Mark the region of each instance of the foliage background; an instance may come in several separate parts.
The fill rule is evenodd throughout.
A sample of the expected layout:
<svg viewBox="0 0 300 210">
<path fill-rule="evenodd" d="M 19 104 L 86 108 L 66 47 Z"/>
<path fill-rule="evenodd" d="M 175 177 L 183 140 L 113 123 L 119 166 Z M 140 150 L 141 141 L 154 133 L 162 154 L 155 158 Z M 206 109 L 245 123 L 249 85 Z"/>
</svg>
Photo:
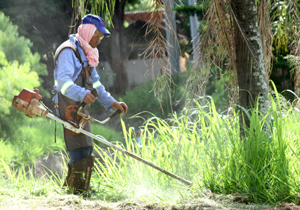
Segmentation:
<svg viewBox="0 0 300 210">
<path fill-rule="evenodd" d="M 136 114 L 146 120 L 139 121 L 138 126 L 142 128 L 143 147 L 142 152 L 137 148 L 134 129 L 127 123 L 129 119 L 120 122 L 123 134 L 104 127 L 93 127 L 94 132 L 103 134 L 105 138 L 116 143 L 130 151 L 141 153 L 143 157 L 195 183 L 193 191 L 189 191 L 180 183 L 114 151 L 103 150 L 106 155 L 103 162 L 98 162 L 97 176 L 93 181 L 94 194 L 98 198 L 114 201 L 136 196 L 135 191 L 142 185 L 157 192 L 167 188 L 171 191 L 178 190 L 179 194 L 183 192 L 182 198 L 189 197 L 191 192 L 198 192 L 206 188 L 216 193 L 231 194 L 236 192 L 246 195 L 246 202 L 260 202 L 277 203 L 282 201 L 299 203 L 299 156 L 299 111 L 286 102 L 284 109 L 276 90 L 268 116 L 272 119 L 270 124 L 266 124 L 271 132 L 269 137 L 261 130 L 266 121 L 255 108 L 251 115 L 246 111 L 251 121 L 250 127 L 244 139 L 240 139 L 237 113 L 220 113 L 228 104 L 224 91 L 224 84 L 230 80 L 226 74 L 221 81 L 217 74 L 211 73 L 207 91 L 213 98 L 190 98 L 192 106 L 170 114 L 173 105 L 167 98 L 162 98 L 163 103 L 152 97 L 150 83 L 131 92 L 121 98 L 129 104 L 131 108 L 130 116 Z M 0 106 L 1 125 L 0 136 L 0 147 L 5 153 L 0 153 L 2 180 L 10 180 L 7 184 L 19 188 L 23 184 L 17 181 L 23 179 L 34 172 L 25 172 L 24 167 L 35 162 L 37 158 L 62 149 L 64 144 L 62 140 L 62 128 L 58 129 L 57 145 L 53 143 L 53 137 L 54 123 L 45 119 L 28 119 L 21 113 L 12 111 L 10 102 L 15 94 L 25 87 L 31 89 L 37 87 L 41 89 L 41 76 L 46 75 L 45 65 L 41 63 L 40 56 L 36 53 L 32 53 L 32 43 L 26 38 L 19 36 L 17 27 L 11 23 L 7 17 L 0 13 L 0 99 L 3 101 Z M 172 100 L 176 101 L 185 96 L 187 90 L 183 83 L 187 75 L 174 75 L 174 82 Z M 32 194 L 44 196 L 49 188 L 54 191 L 60 187 L 63 180 L 54 176 L 50 177 L 56 185 L 48 187 L 46 191 L 42 186 L 37 190 L 36 186 L 30 185 Z M 146 117 L 141 113 L 145 111 L 155 113 Z M 154 197 L 161 199 L 168 198 L 158 193 Z M 205 106 L 200 106 L 199 100 L 206 100 Z M 161 104 L 166 107 L 162 113 Z M 39 6 L 39 2 L 31 1 Z M 57 11 L 55 7 L 49 11 L 53 11 Z"/>
</svg>

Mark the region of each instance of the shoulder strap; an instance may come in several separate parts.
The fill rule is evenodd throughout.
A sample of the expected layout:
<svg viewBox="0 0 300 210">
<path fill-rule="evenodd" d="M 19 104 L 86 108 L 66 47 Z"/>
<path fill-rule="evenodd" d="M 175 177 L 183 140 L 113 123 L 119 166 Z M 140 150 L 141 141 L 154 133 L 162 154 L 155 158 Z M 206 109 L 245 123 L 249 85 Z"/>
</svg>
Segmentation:
<svg viewBox="0 0 300 210">
<path fill-rule="evenodd" d="M 63 49 L 67 48 L 71 48 L 74 52 L 76 56 L 79 60 L 82 65 L 82 61 L 79 53 L 77 49 L 70 41 L 71 40 L 67 40 L 61 44 L 57 49 L 55 53 L 54 60 L 54 67 L 56 64 L 56 60 L 57 60 L 59 55 Z"/>
</svg>

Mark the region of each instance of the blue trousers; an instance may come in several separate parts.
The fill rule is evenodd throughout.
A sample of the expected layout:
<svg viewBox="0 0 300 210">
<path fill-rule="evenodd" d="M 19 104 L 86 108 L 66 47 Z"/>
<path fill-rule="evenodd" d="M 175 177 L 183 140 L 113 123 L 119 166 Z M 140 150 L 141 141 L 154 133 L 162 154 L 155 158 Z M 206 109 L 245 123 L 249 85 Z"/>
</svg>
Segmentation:
<svg viewBox="0 0 300 210">
<path fill-rule="evenodd" d="M 83 148 L 75 150 L 69 151 L 68 150 L 69 160 L 70 158 L 69 167 L 70 167 L 69 170 L 71 170 L 74 163 L 75 163 L 84 158 L 91 156 L 91 155 L 93 151 L 93 147 L 86 147 L 88 148 Z"/>
<path fill-rule="evenodd" d="M 86 147 L 88 148 L 83 148 L 75 150 L 70 151 L 66 151 L 68 152 L 69 160 L 70 158 L 69 166 L 69 170 L 71 170 L 73 165 L 73 164 L 86 157 L 92 156 L 91 155 L 93 151 L 93 147 Z M 60 109 L 56 108 L 56 112 L 57 116 L 61 116 L 59 114 L 59 110 Z"/>
</svg>

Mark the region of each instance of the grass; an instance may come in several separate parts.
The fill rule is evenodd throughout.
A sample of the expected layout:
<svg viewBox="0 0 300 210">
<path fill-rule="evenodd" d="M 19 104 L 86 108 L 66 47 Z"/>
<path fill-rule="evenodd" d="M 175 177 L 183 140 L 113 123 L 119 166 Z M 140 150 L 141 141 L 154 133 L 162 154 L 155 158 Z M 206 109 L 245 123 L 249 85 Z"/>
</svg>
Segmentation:
<svg viewBox="0 0 300 210">
<path fill-rule="evenodd" d="M 292 107 L 288 107 L 285 112 L 281 112 L 281 105 L 277 100 L 272 98 L 272 106 L 267 116 L 262 116 L 255 108 L 249 116 L 251 123 L 250 127 L 245 134 L 244 138 L 240 139 L 240 129 L 238 121 L 238 113 L 222 115 L 217 112 L 213 100 L 208 100 L 206 106 L 202 106 L 194 99 L 194 108 L 184 109 L 182 115 L 175 114 L 169 119 L 164 120 L 154 116 L 145 122 L 142 128 L 142 150 L 136 145 L 134 128 L 127 128 L 122 120 L 124 138 L 122 142 L 115 142 L 121 147 L 177 175 L 194 183 L 190 188 L 182 183 L 132 158 L 112 149 L 95 146 L 95 150 L 103 157 L 97 162 L 91 183 L 91 200 L 100 200 L 110 202 L 128 202 L 128 200 L 139 201 L 148 203 L 166 203 L 173 201 L 181 204 L 185 201 L 198 202 L 204 196 L 202 192 L 209 188 L 209 195 L 221 194 L 225 196 L 224 201 L 231 201 L 227 196 L 241 195 L 243 203 L 266 203 L 276 205 L 282 202 L 292 202 L 298 204 L 300 192 L 299 185 L 299 145 L 298 141 L 300 134 L 299 123 L 300 114 Z M 44 196 L 48 193 L 55 193 L 63 196 L 67 192 L 59 190 L 63 180 L 52 178 L 43 185 L 42 180 L 37 180 L 31 174 L 20 167 L 18 171 L 11 168 L 6 160 L 1 163 L 3 169 L 1 182 L 5 182 L 1 195 L 5 195 L 14 192 L 6 189 L 9 187 L 17 191 L 31 193 L 23 196 Z M 263 130 L 267 127 L 269 132 Z M 173 203 L 169 206 L 177 205 Z"/>
<path fill-rule="evenodd" d="M 233 202 L 232 197 L 218 196 L 214 198 L 215 195 L 208 191 L 199 191 L 201 198 L 194 199 L 187 193 L 181 194 L 181 197 L 177 197 L 173 194 L 167 197 L 165 192 L 154 191 L 148 188 L 130 188 L 130 186 L 124 186 L 125 193 L 136 191 L 138 192 L 139 196 L 132 197 L 131 193 L 124 199 L 124 192 L 120 191 L 123 196 L 122 198 L 117 197 L 119 188 L 115 190 L 114 186 L 102 185 L 102 188 L 97 189 L 99 192 L 103 190 L 102 195 L 95 193 L 93 193 L 91 198 L 84 198 L 80 196 L 71 195 L 66 191 L 60 188 L 56 181 L 49 177 L 49 179 L 36 179 L 31 172 L 23 173 L 21 172 L 12 176 L 0 177 L 0 209 L 8 209 L 12 210 L 23 209 L 93 209 L 105 209 L 109 210 L 122 209 L 162 209 L 166 210 L 183 209 L 202 209 L 202 207 L 206 209 L 260 209 L 270 207 L 270 205 L 264 205 L 252 204 L 246 205 Z M 117 201 L 108 196 L 113 196 Z M 109 197 L 109 201 L 105 199 Z"/>
<path fill-rule="evenodd" d="M 262 117 L 256 109 L 251 116 L 251 126 L 247 131 L 244 138 L 240 139 L 240 130 L 237 113 L 230 115 L 219 115 L 212 101 L 204 108 L 195 102 L 197 106 L 193 109 L 186 110 L 182 116 L 175 115 L 168 121 L 154 117 L 146 122 L 142 133 L 143 149 L 139 151 L 131 128 L 124 130 L 127 147 L 125 149 L 130 152 L 140 153 L 143 158 L 169 171 L 195 183 L 195 189 L 200 190 L 207 187 L 214 193 L 231 194 L 238 193 L 246 196 L 248 202 L 266 203 L 289 202 L 299 202 L 299 162 L 299 147 L 298 143 L 299 135 L 299 114 L 291 108 L 283 115 L 278 110 L 278 103 L 273 98 L 271 107 L 268 117 Z M 95 179 L 100 183 L 106 183 L 112 186 L 129 186 L 133 189 L 137 186 L 146 186 L 147 189 L 171 191 L 185 194 L 187 187 L 176 180 L 116 151 L 112 151 L 104 157 L 105 163 L 98 166 Z M 270 131 L 269 136 L 263 130 L 266 125 Z M 269 123 L 266 119 L 272 119 Z M 131 194 L 126 191 L 126 195 Z"/>
<path fill-rule="evenodd" d="M 125 141 L 123 136 L 121 132 L 116 131 L 113 129 L 98 124 L 92 123 L 92 133 L 99 135 L 108 141 L 114 144 L 115 144 L 118 142 L 122 144 L 125 144 Z M 102 143 L 97 141 L 94 141 L 94 143 L 101 147 L 105 147 L 106 146 Z"/>
<path fill-rule="evenodd" d="M 65 147 L 63 136 L 63 128 L 61 124 L 56 122 L 56 126 L 54 121 L 47 118 L 37 117 L 35 118 L 26 118 L 21 120 L 25 122 L 19 123 L 20 125 L 10 137 L 4 140 L 0 138 L 0 149 L 6 152 L 0 153 L 0 159 L 6 162 L 9 166 L 14 168 L 17 167 L 27 166 L 34 163 L 38 159 L 42 157 L 62 151 Z M 114 143 L 118 141 L 122 143 L 124 141 L 121 133 L 114 130 L 101 125 L 93 124 L 92 127 L 93 133 L 100 134 L 107 140 Z M 101 146 L 104 144 L 94 141 L 97 145 Z M 2 169 L 1 164 L 0 165 L 0 169 Z M 56 133 L 55 130 L 55 125 L 56 127 Z"/>
</svg>

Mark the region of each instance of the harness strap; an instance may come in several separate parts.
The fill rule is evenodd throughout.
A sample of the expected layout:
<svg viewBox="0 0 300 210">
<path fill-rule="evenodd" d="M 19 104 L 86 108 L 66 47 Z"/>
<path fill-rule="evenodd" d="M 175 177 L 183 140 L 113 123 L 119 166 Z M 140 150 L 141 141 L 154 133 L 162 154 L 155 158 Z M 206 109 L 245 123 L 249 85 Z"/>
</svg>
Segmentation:
<svg viewBox="0 0 300 210">
<path fill-rule="evenodd" d="M 61 44 L 57 49 L 55 53 L 54 60 L 54 67 L 56 64 L 56 60 L 57 60 L 59 55 L 63 49 L 67 48 L 71 48 L 74 52 L 76 56 L 79 60 L 83 67 L 83 63 L 82 61 L 79 53 L 76 47 L 76 46 L 73 45 L 70 41 L 71 40 L 67 40 Z"/>
<path fill-rule="evenodd" d="M 61 44 L 57 49 L 55 53 L 54 60 L 54 67 L 56 64 L 56 62 L 58 58 L 60 53 L 61 53 L 63 49 L 67 48 L 71 48 L 74 52 L 76 56 L 79 60 L 81 64 L 83 69 L 84 69 L 84 65 L 82 61 L 81 57 L 76 47 L 76 46 L 73 45 L 70 41 L 71 40 L 67 40 Z M 55 144 L 56 142 L 56 122 L 55 120 L 55 125 L 54 138 Z M 58 103 L 55 103 L 54 107 L 56 108 L 60 108 L 59 107 Z"/>
</svg>

